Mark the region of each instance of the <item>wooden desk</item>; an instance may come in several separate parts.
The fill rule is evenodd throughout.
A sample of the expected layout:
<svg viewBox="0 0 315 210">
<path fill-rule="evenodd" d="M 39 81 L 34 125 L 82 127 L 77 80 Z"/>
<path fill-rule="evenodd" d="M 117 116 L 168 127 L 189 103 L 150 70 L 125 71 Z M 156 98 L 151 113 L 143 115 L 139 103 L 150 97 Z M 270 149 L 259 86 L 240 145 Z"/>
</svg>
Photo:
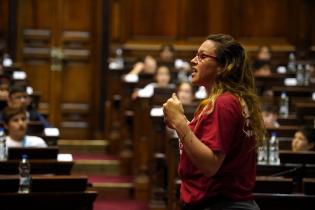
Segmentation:
<svg viewBox="0 0 315 210">
<path fill-rule="evenodd" d="M 72 161 L 67 161 L 47 160 L 30 160 L 31 168 L 31 173 L 34 174 L 46 174 L 65 175 L 69 175 L 73 166 L 74 162 Z M 5 161 L 0 161 L 0 174 L 18 174 L 18 172 L 19 160 L 9 160 Z"/>
<path fill-rule="evenodd" d="M 254 193 L 255 199 L 261 210 L 276 210 L 274 209 L 281 210 L 313 210 L 314 208 L 315 196 L 310 195 L 298 194 L 276 194 L 258 193 Z"/>
<path fill-rule="evenodd" d="M 315 179 L 313 178 L 304 178 L 303 181 L 303 192 L 306 194 L 311 195 L 315 195 Z"/>
<path fill-rule="evenodd" d="M 17 209 L 30 210 L 44 209 L 53 210 L 93 210 L 93 203 L 98 193 L 91 191 L 85 191 L 87 187 L 87 177 L 85 176 L 32 176 L 31 192 L 27 194 L 21 194 L 17 193 L 19 184 L 19 176 L 16 175 L 12 176 L 0 176 L 0 197 L 1 209 L 19 210 Z"/>
<path fill-rule="evenodd" d="M 313 91 L 314 93 L 314 88 L 305 86 L 274 86 L 276 87 L 272 87 L 273 93 L 274 91 L 274 96 L 279 97 L 281 96 L 282 92 L 286 92 L 286 93 L 289 97 L 290 98 L 300 98 L 311 99 L 312 95 Z"/>
<path fill-rule="evenodd" d="M 306 151 L 294 152 L 290 150 L 282 150 L 278 152 L 280 157 L 281 163 L 288 163 L 305 164 L 315 164 L 315 152 L 313 151 Z"/>
<path fill-rule="evenodd" d="M 293 137 L 295 133 L 298 129 L 300 127 L 296 126 L 292 126 L 288 125 L 286 126 L 281 126 L 278 128 L 273 127 L 271 128 L 267 128 L 267 132 L 269 133 L 270 137 L 272 133 L 275 132 L 277 135 L 277 137 L 288 137 L 293 138 Z"/>
<path fill-rule="evenodd" d="M 309 164 L 282 164 L 280 165 L 257 165 L 256 170 L 257 177 L 258 176 L 277 176 L 290 177 L 294 177 L 299 181 L 306 177 L 306 178 L 310 178 L 315 177 L 315 165 Z"/>
<path fill-rule="evenodd" d="M 1 209 L 18 210 L 44 210 L 42 209 L 49 210 L 93 210 L 93 203 L 95 200 L 98 192 L 90 191 L 85 191 L 83 192 L 33 192 L 28 194 L 10 193 L 0 193 L 0 197 Z"/>
<path fill-rule="evenodd" d="M 31 192 L 82 192 L 86 190 L 88 182 L 86 176 L 72 175 L 62 175 L 58 176 L 50 175 L 49 176 L 45 175 L 31 175 L 32 179 L 31 186 Z M 0 193 L 13 192 L 17 192 L 19 187 L 19 175 L 0 175 Z"/>
<path fill-rule="evenodd" d="M 256 178 L 256 182 L 254 190 L 254 192 L 259 193 L 280 193 L 289 194 L 293 192 L 293 182 L 292 178 L 275 177 L 257 176 Z"/>
</svg>

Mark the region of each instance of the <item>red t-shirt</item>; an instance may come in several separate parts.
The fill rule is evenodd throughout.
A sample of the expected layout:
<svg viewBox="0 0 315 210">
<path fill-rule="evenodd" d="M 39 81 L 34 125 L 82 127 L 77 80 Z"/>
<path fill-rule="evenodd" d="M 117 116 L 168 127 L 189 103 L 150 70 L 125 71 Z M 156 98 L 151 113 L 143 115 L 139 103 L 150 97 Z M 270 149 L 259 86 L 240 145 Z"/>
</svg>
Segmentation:
<svg viewBox="0 0 315 210">
<path fill-rule="evenodd" d="M 182 181 L 180 192 L 182 202 L 191 204 L 196 203 L 203 202 L 216 196 L 223 196 L 234 201 L 253 200 L 252 191 L 255 183 L 256 171 L 256 163 L 255 140 L 250 134 L 249 125 L 244 123 L 247 122 L 243 116 L 241 105 L 237 97 L 229 93 L 225 93 L 217 97 L 214 107 L 213 112 L 209 114 L 203 114 L 198 118 L 196 115 L 189 125 L 190 128 L 199 140 L 200 140 L 214 152 L 220 152 L 225 154 L 225 158 L 217 173 L 211 177 L 207 176 L 192 163 L 185 152 L 185 147 L 180 153 L 179 174 Z"/>
</svg>

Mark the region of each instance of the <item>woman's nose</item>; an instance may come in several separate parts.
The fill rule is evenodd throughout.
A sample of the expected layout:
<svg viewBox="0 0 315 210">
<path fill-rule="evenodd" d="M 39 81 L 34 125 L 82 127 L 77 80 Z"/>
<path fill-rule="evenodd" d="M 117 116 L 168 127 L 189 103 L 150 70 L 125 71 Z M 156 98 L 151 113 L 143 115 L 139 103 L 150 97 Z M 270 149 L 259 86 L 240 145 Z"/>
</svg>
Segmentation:
<svg viewBox="0 0 315 210">
<path fill-rule="evenodd" d="M 194 65 L 197 64 L 197 56 L 196 56 L 192 58 L 190 62 L 192 62 L 190 63 Z"/>
</svg>

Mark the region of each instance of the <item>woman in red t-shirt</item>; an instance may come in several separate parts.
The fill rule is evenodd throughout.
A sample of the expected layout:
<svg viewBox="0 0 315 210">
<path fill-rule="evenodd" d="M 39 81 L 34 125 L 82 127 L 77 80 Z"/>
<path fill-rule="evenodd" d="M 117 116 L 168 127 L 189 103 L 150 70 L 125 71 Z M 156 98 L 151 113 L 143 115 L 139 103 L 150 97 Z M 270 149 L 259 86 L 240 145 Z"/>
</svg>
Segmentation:
<svg viewBox="0 0 315 210">
<path fill-rule="evenodd" d="M 180 197 L 184 209 L 239 209 L 259 209 L 253 198 L 252 192 L 255 184 L 256 168 L 256 146 L 262 142 L 265 131 L 256 94 L 254 80 L 244 48 L 229 35 L 216 34 L 209 36 L 207 40 L 203 42 L 199 48 L 196 56 L 191 60 L 192 68 L 192 83 L 206 88 L 209 94 L 209 98 L 202 102 L 198 108 L 192 121 L 188 122 L 185 117 L 182 105 L 175 94 L 164 104 L 164 112 L 165 120 L 168 126 L 176 130 L 180 140 L 180 161 L 178 171 L 182 182 L 180 190 Z"/>
</svg>

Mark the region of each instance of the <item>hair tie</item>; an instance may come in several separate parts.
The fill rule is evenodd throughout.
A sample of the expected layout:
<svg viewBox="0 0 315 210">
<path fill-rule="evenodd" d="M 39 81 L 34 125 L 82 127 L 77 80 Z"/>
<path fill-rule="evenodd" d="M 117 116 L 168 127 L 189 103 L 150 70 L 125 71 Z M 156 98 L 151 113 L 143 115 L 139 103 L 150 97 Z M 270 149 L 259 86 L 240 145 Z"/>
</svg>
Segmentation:
<svg viewBox="0 0 315 210">
<path fill-rule="evenodd" d="M 233 64 L 229 64 L 227 67 L 227 71 L 231 71 L 233 67 Z"/>
</svg>

